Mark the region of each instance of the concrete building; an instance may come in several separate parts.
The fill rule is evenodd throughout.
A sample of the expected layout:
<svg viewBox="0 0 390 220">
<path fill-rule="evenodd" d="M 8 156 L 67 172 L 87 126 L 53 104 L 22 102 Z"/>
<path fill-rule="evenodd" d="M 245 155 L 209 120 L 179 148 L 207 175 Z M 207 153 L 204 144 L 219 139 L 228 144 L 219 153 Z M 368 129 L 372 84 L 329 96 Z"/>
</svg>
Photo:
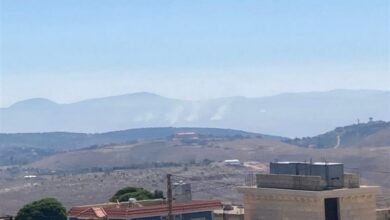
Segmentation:
<svg viewBox="0 0 390 220">
<path fill-rule="evenodd" d="M 192 200 L 191 185 L 190 183 L 186 183 L 182 181 L 181 181 L 173 184 L 173 197 L 176 202 L 187 202 Z"/>
<path fill-rule="evenodd" d="M 384 209 L 377 209 L 376 212 L 377 216 L 377 220 L 390 220 L 390 208 L 386 208 Z"/>
<path fill-rule="evenodd" d="M 240 187 L 239 190 L 244 196 L 245 220 L 350 220 L 376 220 L 376 195 L 380 187 L 372 186 L 360 186 L 358 176 L 351 174 L 344 174 L 343 164 L 335 163 L 316 163 L 278 162 L 270 164 L 270 174 L 257 174 L 256 177 L 257 186 L 249 187 Z"/>
</svg>

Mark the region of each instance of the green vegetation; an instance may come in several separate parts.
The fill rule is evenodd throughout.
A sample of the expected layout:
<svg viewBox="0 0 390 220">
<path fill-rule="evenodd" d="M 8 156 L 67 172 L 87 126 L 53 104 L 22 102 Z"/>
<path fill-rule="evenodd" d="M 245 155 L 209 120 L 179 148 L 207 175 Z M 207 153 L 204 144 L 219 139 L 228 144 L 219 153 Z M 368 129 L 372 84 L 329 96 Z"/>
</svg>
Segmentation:
<svg viewBox="0 0 390 220">
<path fill-rule="evenodd" d="M 60 202 L 53 198 L 44 198 L 44 199 L 37 201 L 35 201 L 26 205 L 17 213 L 16 220 L 66 220 L 66 210 Z"/>
<path fill-rule="evenodd" d="M 110 200 L 111 202 L 115 202 L 117 201 L 122 202 L 130 200 L 128 199 L 130 198 L 134 198 L 138 200 L 142 200 L 153 199 L 163 198 L 163 192 L 158 190 L 156 190 L 153 192 L 151 192 L 143 188 L 130 187 L 126 187 L 122 189 L 121 189 L 115 193 L 115 194 Z"/>
</svg>

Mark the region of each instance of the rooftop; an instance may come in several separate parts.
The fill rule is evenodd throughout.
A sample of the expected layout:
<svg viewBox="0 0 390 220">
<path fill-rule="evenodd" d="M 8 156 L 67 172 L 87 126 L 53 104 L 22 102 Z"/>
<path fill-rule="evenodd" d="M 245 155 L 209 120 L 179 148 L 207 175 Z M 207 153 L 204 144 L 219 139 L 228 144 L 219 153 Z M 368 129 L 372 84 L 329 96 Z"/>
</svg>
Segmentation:
<svg viewBox="0 0 390 220">
<path fill-rule="evenodd" d="M 279 162 L 274 162 L 272 163 L 279 164 L 306 164 L 310 165 L 308 164 L 317 165 L 342 165 L 342 163 L 330 162 L 312 162 L 308 161 L 310 162 L 305 161 L 305 162 L 289 161 L 277 161 Z"/>
<path fill-rule="evenodd" d="M 281 162 L 270 162 L 270 174 L 257 174 L 256 177 L 257 186 L 260 188 L 279 188 L 284 189 L 307 190 L 315 190 L 313 191 L 326 190 L 340 188 L 355 188 L 359 187 L 359 177 L 354 174 L 344 173 L 344 164 L 340 163 L 320 162 L 296 162 L 285 161 Z"/>
<path fill-rule="evenodd" d="M 306 196 L 309 198 L 317 197 L 330 198 L 340 196 L 346 196 L 362 194 L 366 194 L 375 192 L 375 193 L 379 192 L 380 187 L 376 186 L 367 186 L 363 185 L 358 188 L 343 188 L 328 190 L 319 191 L 305 190 L 284 189 L 278 188 L 261 188 L 244 186 L 242 187 L 238 187 L 238 191 L 242 193 L 246 192 L 252 195 L 255 195 L 259 193 L 263 195 L 276 196 L 283 195 L 287 196 L 288 195 L 294 196 L 295 195 Z"/>
<path fill-rule="evenodd" d="M 68 211 L 68 216 L 71 217 L 92 218 L 111 217 L 122 217 L 127 218 L 142 217 L 154 215 L 159 215 L 163 216 L 168 214 L 168 207 L 166 201 L 162 200 L 144 200 L 146 201 L 129 202 L 96 204 L 73 207 Z M 172 208 L 173 214 L 177 214 L 185 212 L 204 211 L 218 209 L 222 207 L 221 201 L 217 200 L 193 200 L 188 202 L 173 202 Z"/>
</svg>

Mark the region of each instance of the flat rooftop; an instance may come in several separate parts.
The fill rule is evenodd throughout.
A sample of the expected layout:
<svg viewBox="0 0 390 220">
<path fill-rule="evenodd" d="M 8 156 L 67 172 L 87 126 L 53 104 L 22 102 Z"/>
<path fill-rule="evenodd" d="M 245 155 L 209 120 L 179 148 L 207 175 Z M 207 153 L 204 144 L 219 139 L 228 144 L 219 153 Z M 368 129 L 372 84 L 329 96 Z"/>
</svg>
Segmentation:
<svg viewBox="0 0 390 220">
<path fill-rule="evenodd" d="M 248 193 L 252 195 L 260 194 L 263 195 L 275 196 L 282 195 L 310 197 L 327 198 L 344 196 L 348 196 L 352 195 L 378 193 L 380 188 L 379 186 L 366 186 L 364 185 L 359 188 L 343 188 L 327 190 L 318 191 L 306 190 L 282 189 L 278 188 L 258 188 L 254 186 L 250 187 L 245 186 L 237 188 L 240 193 Z"/>
<path fill-rule="evenodd" d="M 310 165 L 308 164 L 317 165 L 343 165 L 343 163 L 329 162 L 305 162 L 289 161 L 279 161 L 277 162 L 273 162 L 271 163 L 278 164 L 305 164 Z"/>
</svg>

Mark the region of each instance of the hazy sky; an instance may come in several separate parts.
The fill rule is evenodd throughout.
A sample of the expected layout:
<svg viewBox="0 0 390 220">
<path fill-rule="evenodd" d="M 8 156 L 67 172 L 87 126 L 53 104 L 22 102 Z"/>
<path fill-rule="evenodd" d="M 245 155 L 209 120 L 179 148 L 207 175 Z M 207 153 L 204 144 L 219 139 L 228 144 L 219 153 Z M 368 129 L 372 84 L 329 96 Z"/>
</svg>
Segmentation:
<svg viewBox="0 0 390 220">
<path fill-rule="evenodd" d="M 171 97 L 193 99 L 240 95 L 247 96 L 260 96 L 288 92 L 332 90 L 337 88 L 390 90 L 390 29 L 389 0 L 328 0 L 324 1 L 302 0 L 257 0 L 251 1 L 239 0 L 199 0 L 187 1 L 141 0 L 137 1 L 127 0 L 0 0 L 1 7 L 0 106 L 4 107 L 23 99 L 34 97 L 45 97 L 61 103 L 72 102 L 88 98 L 143 91 L 152 92 Z"/>
</svg>

